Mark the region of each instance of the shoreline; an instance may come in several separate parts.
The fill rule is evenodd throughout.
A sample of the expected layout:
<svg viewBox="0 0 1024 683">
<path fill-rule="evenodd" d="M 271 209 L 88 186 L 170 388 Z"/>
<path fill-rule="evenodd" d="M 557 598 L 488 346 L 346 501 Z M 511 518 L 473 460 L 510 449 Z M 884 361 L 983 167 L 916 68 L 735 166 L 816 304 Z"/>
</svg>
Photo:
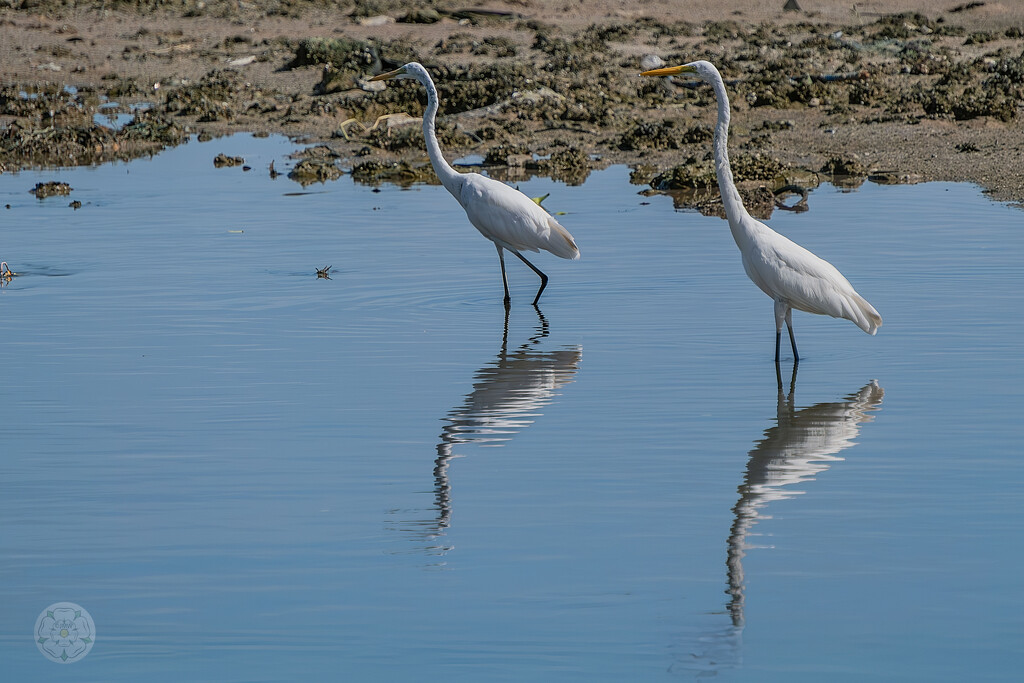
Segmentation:
<svg viewBox="0 0 1024 683">
<path fill-rule="evenodd" d="M 329 165 L 375 183 L 430 178 L 417 120 L 425 102 L 414 84 L 367 84 L 371 72 L 416 59 L 430 67 L 442 97 L 438 131 L 449 159 L 474 154 L 487 158 L 489 168 L 510 177 L 525 171 L 580 183 L 590 169 L 624 163 L 635 170 L 636 182 L 656 188 L 704 189 L 715 107 L 710 90 L 637 77 L 643 55 L 654 54 L 671 64 L 703 58 L 715 63 L 726 77 L 733 112 L 729 151 L 749 171 L 736 173 L 740 187 L 776 189 L 811 172 L 827 180 L 837 171 L 852 183 L 873 176 L 887 182 L 951 181 L 976 183 L 995 200 L 1024 204 L 1024 8 L 996 2 L 966 3 L 935 11 L 923 0 L 886 3 L 800 2 L 814 11 L 782 12 L 782 2 L 691 2 L 686 19 L 669 7 L 609 1 L 566 3 L 560 10 L 542 2 L 491 2 L 482 10 L 461 12 L 444 3 L 376 2 L 371 16 L 362 3 L 300 4 L 287 11 L 277 4 L 166 3 L 150 15 L 124 4 L 118 10 L 70 9 L 41 0 L 29 9 L 0 11 L 0 55 L 5 65 L 0 102 L 0 171 L 95 163 L 153 153 L 192 134 L 273 133 L 330 147 L 313 164 L 332 175 Z M 136 118 L 118 131 L 95 121 L 105 113 Z M 694 208 L 715 212 L 706 200 Z"/>
</svg>

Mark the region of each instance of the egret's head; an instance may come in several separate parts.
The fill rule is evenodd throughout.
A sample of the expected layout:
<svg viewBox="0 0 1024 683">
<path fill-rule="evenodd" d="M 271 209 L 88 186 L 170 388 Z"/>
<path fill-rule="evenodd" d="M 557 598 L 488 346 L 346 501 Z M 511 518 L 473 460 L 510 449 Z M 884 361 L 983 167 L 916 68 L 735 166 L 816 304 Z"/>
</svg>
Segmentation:
<svg viewBox="0 0 1024 683">
<path fill-rule="evenodd" d="M 701 60 L 678 66 L 660 68 L 642 72 L 641 76 L 663 77 L 686 73 L 690 73 L 695 75 L 703 80 L 712 80 L 718 73 L 716 67 L 709 62 Z"/>
<path fill-rule="evenodd" d="M 422 81 L 427 74 L 425 68 L 420 64 L 416 62 L 410 62 L 395 70 L 379 74 L 372 77 L 371 81 L 406 79 L 412 79 Z"/>
</svg>

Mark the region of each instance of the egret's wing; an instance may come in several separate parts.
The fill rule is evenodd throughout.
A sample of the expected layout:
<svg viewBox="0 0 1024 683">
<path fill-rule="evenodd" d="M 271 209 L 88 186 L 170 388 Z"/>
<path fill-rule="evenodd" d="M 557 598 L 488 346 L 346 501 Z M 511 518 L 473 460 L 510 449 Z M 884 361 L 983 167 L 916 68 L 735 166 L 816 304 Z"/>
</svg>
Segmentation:
<svg viewBox="0 0 1024 683">
<path fill-rule="evenodd" d="M 571 235 L 542 208 L 521 192 L 502 183 L 478 174 L 465 174 L 462 188 L 458 198 L 464 208 L 471 223 L 486 237 L 503 247 L 519 251 L 537 251 L 543 249 L 563 258 L 574 259 L 579 258 L 579 251 Z"/>
<path fill-rule="evenodd" d="M 779 296 L 796 309 L 818 314 L 849 319 L 865 329 L 881 324 L 881 319 L 871 306 L 857 294 L 852 285 L 833 265 L 785 237 L 767 229 L 756 239 L 756 247 L 745 262 L 750 278 L 764 291 L 773 297 Z"/>
<path fill-rule="evenodd" d="M 785 238 L 786 245 L 777 244 L 769 253 L 769 258 L 777 264 L 776 270 L 779 281 L 779 288 L 795 308 L 818 314 L 841 317 L 843 310 L 842 299 L 854 292 L 853 288 L 843 275 L 832 265 L 806 249 Z"/>
</svg>

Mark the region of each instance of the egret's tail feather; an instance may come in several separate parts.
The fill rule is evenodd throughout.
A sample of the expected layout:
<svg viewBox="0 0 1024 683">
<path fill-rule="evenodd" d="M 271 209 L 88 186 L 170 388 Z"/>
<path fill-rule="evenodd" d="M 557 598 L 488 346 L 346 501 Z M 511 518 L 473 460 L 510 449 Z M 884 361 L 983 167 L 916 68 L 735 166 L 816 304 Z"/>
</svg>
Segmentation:
<svg viewBox="0 0 1024 683">
<path fill-rule="evenodd" d="M 850 318 L 859 327 L 867 333 L 874 336 L 878 328 L 882 326 L 882 318 L 875 308 L 866 300 L 855 292 L 851 298 L 851 302 L 854 306 L 854 316 Z"/>
<path fill-rule="evenodd" d="M 569 232 L 555 220 L 549 217 L 547 222 L 551 232 L 549 237 L 547 250 L 559 257 L 572 260 L 576 260 L 580 258 L 580 252 L 573 238 Z"/>
</svg>

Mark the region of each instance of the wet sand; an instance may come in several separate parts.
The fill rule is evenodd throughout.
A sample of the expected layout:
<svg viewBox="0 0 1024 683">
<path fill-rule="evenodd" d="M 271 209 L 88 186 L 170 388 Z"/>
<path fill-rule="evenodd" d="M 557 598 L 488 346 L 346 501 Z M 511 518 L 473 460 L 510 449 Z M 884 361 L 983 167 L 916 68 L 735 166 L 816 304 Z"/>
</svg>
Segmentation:
<svg viewBox="0 0 1024 683">
<path fill-rule="evenodd" d="M 96 4 L 69 8 L 48 0 L 26 0 L 20 9 L 0 10 L 0 56 L 4 65 L 0 96 L 0 170 L 98 162 L 153 152 L 195 133 L 214 136 L 237 131 L 286 134 L 304 142 L 323 141 L 337 156 L 321 151 L 315 163 L 339 167 L 368 182 L 431 179 L 416 119 L 426 102 L 416 83 L 390 84 L 380 91 L 364 80 L 375 71 L 415 59 L 432 69 L 441 94 L 440 136 L 449 158 L 478 153 L 502 178 L 537 172 L 580 183 L 590 169 L 617 162 L 631 165 L 637 185 L 680 190 L 683 202 L 715 212 L 707 168 L 715 106 L 710 88 L 637 77 L 642 57 L 654 54 L 671 64 L 703 58 L 717 63 L 728 83 L 734 113 L 730 149 L 749 202 L 759 195 L 770 211 L 773 192 L 788 184 L 808 185 L 841 172 L 840 182 L 968 181 L 978 183 L 998 199 L 1023 202 L 1024 4 L 1005 2 L 885 2 L 798 1 L 801 11 L 784 11 L 785 0 L 668 3 L 634 2 L 486 2 L 476 6 L 448 3 L 367 2 L 326 4 L 179 2 Z M 118 131 L 94 122 L 95 113 L 133 113 L 137 119 Z"/>
</svg>

